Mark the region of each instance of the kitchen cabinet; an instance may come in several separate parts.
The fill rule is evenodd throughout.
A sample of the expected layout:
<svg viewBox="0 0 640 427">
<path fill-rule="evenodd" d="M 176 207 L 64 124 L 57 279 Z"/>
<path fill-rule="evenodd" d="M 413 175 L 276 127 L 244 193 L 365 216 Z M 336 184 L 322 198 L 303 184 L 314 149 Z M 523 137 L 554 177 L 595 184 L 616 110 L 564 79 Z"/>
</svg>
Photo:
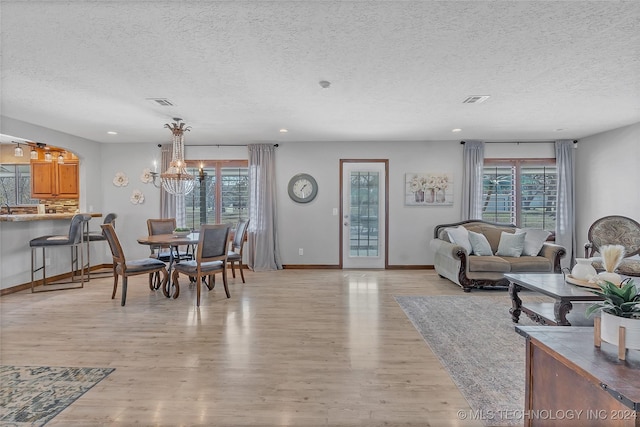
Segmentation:
<svg viewBox="0 0 640 427">
<path fill-rule="evenodd" d="M 79 199 L 79 162 L 76 160 L 65 160 L 63 164 L 60 164 L 55 161 L 31 160 L 31 197 L 35 199 Z"/>
</svg>

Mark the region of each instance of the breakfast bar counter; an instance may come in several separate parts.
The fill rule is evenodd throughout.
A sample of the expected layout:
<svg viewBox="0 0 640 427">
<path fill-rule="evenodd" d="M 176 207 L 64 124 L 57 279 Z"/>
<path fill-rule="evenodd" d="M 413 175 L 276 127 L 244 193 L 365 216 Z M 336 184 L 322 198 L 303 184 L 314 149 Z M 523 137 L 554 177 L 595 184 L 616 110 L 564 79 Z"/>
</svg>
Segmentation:
<svg viewBox="0 0 640 427">
<path fill-rule="evenodd" d="M 48 213 L 44 214 L 0 214 L 0 221 L 9 222 L 22 222 L 31 221 L 54 220 L 69 220 L 76 214 L 72 213 Z M 102 217 L 102 213 L 91 212 L 89 213 L 85 213 L 93 217 Z"/>
</svg>

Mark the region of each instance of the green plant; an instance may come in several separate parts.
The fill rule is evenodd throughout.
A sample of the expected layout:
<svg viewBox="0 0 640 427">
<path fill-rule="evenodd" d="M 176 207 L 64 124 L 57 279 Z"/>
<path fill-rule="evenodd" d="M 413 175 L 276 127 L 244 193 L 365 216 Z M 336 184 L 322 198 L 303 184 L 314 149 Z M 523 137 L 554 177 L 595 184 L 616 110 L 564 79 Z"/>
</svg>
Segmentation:
<svg viewBox="0 0 640 427">
<path fill-rule="evenodd" d="M 189 228 L 179 227 L 174 229 L 175 232 L 189 232 L 192 230 Z"/>
<path fill-rule="evenodd" d="M 588 307 L 585 315 L 590 316 L 599 311 L 605 312 L 615 316 L 627 318 L 640 318 L 640 294 L 632 279 L 629 280 L 620 287 L 608 281 L 604 281 L 603 283 L 598 285 L 601 289 L 600 291 L 597 290 L 591 291 L 605 299 L 595 303 Z"/>
</svg>

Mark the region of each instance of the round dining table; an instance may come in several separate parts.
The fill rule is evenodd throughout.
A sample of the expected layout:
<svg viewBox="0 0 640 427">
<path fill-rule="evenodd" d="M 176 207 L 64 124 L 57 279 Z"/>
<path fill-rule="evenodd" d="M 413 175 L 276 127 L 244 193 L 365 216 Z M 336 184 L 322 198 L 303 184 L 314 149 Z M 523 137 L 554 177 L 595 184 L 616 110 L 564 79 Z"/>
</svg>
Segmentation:
<svg viewBox="0 0 640 427">
<path fill-rule="evenodd" d="M 179 261 L 174 255 L 178 253 L 178 246 L 191 246 L 196 245 L 199 241 L 199 232 L 193 232 L 185 236 L 177 236 L 173 234 L 160 234 L 144 236 L 137 239 L 138 243 L 151 246 L 156 245 L 170 248 L 170 256 L 168 268 L 169 277 L 163 291 L 164 295 L 168 298 L 172 296 L 175 300 L 179 295 L 179 288 L 172 283 L 171 274 L 174 262 Z M 195 253 L 192 254 L 195 258 Z"/>
</svg>

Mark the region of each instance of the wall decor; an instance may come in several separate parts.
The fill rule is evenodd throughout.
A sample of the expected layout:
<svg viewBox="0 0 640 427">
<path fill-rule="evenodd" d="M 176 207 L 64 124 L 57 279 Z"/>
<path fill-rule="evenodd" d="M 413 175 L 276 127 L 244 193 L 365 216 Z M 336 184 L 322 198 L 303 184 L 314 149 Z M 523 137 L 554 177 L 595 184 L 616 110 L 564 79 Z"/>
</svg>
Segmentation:
<svg viewBox="0 0 640 427">
<path fill-rule="evenodd" d="M 114 186 L 121 187 L 127 186 L 129 181 L 128 178 L 124 172 L 116 172 L 113 182 Z"/>
<path fill-rule="evenodd" d="M 144 168 L 140 177 L 141 182 L 146 183 L 144 184 L 149 183 L 153 181 L 153 179 L 150 168 Z"/>
<path fill-rule="evenodd" d="M 137 190 L 133 190 L 132 194 L 130 197 L 130 202 L 135 205 L 136 204 L 140 204 L 144 203 L 144 195 L 141 191 L 136 189 Z"/>
<path fill-rule="evenodd" d="M 405 205 L 412 206 L 449 206 L 453 204 L 453 181 L 452 174 L 448 173 L 405 173 Z"/>
</svg>

